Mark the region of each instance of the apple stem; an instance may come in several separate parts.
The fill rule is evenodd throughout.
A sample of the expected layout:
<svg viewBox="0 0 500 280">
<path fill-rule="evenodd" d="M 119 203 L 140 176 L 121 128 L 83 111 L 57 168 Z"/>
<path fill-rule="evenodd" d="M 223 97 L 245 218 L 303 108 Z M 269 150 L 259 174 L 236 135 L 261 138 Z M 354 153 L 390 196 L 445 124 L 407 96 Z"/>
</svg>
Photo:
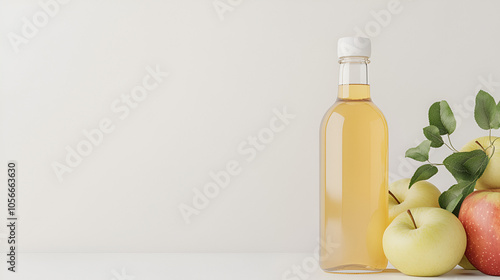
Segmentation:
<svg viewBox="0 0 500 280">
<path fill-rule="evenodd" d="M 417 225 L 416 224 L 413 216 L 410 210 L 408 208 L 407 212 L 409 215 L 412 221 L 415 228 L 416 229 L 417 229 Z"/>
<path fill-rule="evenodd" d="M 476 144 L 480 146 L 483 151 L 486 151 L 482 145 L 477 141 L 475 141 Z"/>
<path fill-rule="evenodd" d="M 389 196 L 390 194 L 399 205 L 400 203 L 400 202 L 393 193 L 389 190 Z"/>
</svg>

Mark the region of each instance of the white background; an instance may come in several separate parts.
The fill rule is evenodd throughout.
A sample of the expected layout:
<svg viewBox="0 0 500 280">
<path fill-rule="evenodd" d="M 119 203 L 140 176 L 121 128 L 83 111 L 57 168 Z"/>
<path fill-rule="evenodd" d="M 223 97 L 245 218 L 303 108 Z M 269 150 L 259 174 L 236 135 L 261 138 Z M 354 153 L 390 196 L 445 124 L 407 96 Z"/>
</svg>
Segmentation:
<svg viewBox="0 0 500 280">
<path fill-rule="evenodd" d="M 457 147 L 486 133 L 475 126 L 472 114 L 473 98 L 480 86 L 500 99 L 499 18 L 500 3 L 496 1 L 398 1 L 397 12 L 386 18 L 389 1 L 308 1 L 302 0 L 232 1 L 233 7 L 220 18 L 211 1 L 120 1 L 74 0 L 65 5 L 16 53 L 8 34 L 21 34 L 24 16 L 29 20 L 42 9 L 38 1 L 2 0 L 0 6 L 0 85 L 2 161 L 17 160 L 19 165 L 19 247 L 22 252 L 312 252 L 318 241 L 318 131 L 321 118 L 335 100 L 338 75 L 336 44 L 339 37 L 356 35 L 355 29 L 365 30 L 373 41 L 370 75 L 373 99 L 387 117 L 390 131 L 390 171 L 392 180 L 412 175 L 414 162 L 403 159 L 405 150 L 423 140 L 421 129 L 427 125 L 427 109 L 435 101 L 447 99 L 461 122 L 451 139 Z M 240 162 L 242 171 L 187 225 L 178 208 L 181 203 L 192 205 L 193 188 L 200 189 L 211 180 L 208 172 L 223 170 L 230 159 Z M 52 168 L 54 162 L 64 163 L 68 146 L 74 148 L 85 139 L 81 131 L 95 129 L 103 118 L 110 118 L 116 127 L 71 173 L 65 173 L 61 183 Z M 157 67 L 171 74 L 123 121 L 110 108 L 113 101 L 130 92 L 147 75 L 146 66 Z M 239 144 L 268 126 L 274 110 L 285 108 L 296 117 L 249 163 L 237 150 Z M 443 170 L 433 181 L 442 191 L 453 184 L 452 177 Z M 447 153 L 443 148 L 431 158 L 437 162 Z M 1 191 L 0 208 L 5 209 L 5 191 Z"/>
</svg>

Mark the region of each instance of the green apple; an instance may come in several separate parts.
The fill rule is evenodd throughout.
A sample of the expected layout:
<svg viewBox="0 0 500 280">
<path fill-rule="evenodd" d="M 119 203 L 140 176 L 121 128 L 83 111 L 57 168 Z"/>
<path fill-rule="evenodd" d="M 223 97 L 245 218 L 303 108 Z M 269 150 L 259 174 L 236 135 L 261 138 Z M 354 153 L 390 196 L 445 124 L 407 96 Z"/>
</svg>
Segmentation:
<svg viewBox="0 0 500 280">
<path fill-rule="evenodd" d="M 458 265 L 462 267 L 463 269 L 468 270 L 476 270 L 476 269 L 470 262 L 465 255 L 464 255 L 462 259 L 461 260 Z"/>
<path fill-rule="evenodd" d="M 464 228 L 458 218 L 450 212 L 440 208 L 430 207 L 420 207 L 418 208 L 413 208 L 397 216 L 384 232 L 383 241 L 383 247 L 385 255 L 393 266 L 403 273 L 413 276 L 436 276 L 441 275 L 453 269 L 463 257 L 466 248 L 467 238 Z"/>
<path fill-rule="evenodd" d="M 485 137 L 480 137 L 469 142 L 460 150 L 464 152 L 485 148 L 486 150 L 486 154 L 491 158 L 488 163 L 487 167 L 481 177 L 477 180 L 475 188 L 479 190 L 488 189 L 495 189 L 500 188 L 500 139 L 494 142 L 495 151 L 492 157 L 490 156 L 493 152 L 493 147 L 489 147 L 490 145 L 490 136 L 483 136 Z M 499 137 L 491 137 L 491 141 L 495 140 L 495 139 Z"/>
<path fill-rule="evenodd" d="M 422 207 L 440 207 L 439 204 L 438 199 L 441 193 L 434 185 L 426 181 L 420 181 L 416 183 L 408 190 L 410 179 L 401 179 L 390 184 L 389 189 L 390 194 L 389 197 L 389 224 L 393 221 L 395 217 L 411 208 Z"/>
</svg>

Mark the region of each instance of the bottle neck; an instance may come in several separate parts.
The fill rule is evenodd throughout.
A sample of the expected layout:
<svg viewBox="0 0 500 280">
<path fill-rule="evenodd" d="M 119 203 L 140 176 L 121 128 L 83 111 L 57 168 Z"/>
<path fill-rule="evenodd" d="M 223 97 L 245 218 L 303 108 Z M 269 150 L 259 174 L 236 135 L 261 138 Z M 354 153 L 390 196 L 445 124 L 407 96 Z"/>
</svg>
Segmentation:
<svg viewBox="0 0 500 280">
<path fill-rule="evenodd" d="M 354 100 L 370 99 L 370 92 L 368 78 L 368 66 L 369 62 L 368 58 L 364 57 L 342 57 L 339 61 L 340 65 L 339 78 L 339 86 L 338 97 L 339 99 Z"/>
</svg>

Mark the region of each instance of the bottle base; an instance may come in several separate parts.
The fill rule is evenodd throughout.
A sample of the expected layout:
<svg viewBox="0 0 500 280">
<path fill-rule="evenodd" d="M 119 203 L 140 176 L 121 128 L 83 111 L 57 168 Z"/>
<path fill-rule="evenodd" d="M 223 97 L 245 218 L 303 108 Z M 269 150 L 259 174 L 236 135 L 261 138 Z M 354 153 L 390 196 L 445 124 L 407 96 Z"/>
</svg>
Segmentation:
<svg viewBox="0 0 500 280">
<path fill-rule="evenodd" d="M 375 273 L 379 273 L 383 271 L 383 269 L 374 268 L 369 266 L 357 264 L 349 264 L 348 265 L 344 265 L 323 269 L 326 272 L 330 273 L 349 274 L 364 274 Z"/>
</svg>

